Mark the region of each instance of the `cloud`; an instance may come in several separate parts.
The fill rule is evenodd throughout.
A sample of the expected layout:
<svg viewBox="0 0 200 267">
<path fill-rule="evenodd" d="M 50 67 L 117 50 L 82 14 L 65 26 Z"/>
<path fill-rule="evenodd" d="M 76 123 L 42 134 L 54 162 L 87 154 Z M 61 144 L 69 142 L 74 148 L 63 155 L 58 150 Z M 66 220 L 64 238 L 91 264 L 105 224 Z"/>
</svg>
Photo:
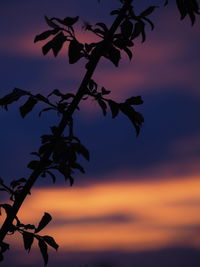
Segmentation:
<svg viewBox="0 0 200 267">
<path fill-rule="evenodd" d="M 32 195 L 28 198 L 19 215 L 22 221 L 28 223 L 36 223 L 45 211 L 53 215 L 53 221 L 43 232 L 43 234 L 53 235 L 63 249 L 73 251 L 93 251 L 110 250 L 139 251 L 155 249 L 176 245 L 186 245 L 186 238 L 188 246 L 199 248 L 200 246 L 194 234 L 194 229 L 200 222 L 199 208 L 200 202 L 200 181 L 198 177 L 189 177 L 182 179 L 171 178 L 164 181 L 151 181 L 147 182 L 131 181 L 130 178 L 124 175 L 123 182 L 111 182 L 95 184 L 89 186 L 72 188 L 61 188 L 63 187 L 37 189 L 33 190 Z M 130 218 L 127 220 L 121 220 L 120 218 Z M 181 206 L 176 204 L 181 202 Z"/>
</svg>

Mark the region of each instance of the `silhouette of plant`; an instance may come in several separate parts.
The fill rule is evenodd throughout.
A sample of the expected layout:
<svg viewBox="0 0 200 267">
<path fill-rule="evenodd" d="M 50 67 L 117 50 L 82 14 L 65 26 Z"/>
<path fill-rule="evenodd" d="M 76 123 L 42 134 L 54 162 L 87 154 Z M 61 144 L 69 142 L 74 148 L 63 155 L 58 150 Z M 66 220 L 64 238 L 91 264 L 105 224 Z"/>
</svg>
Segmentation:
<svg viewBox="0 0 200 267">
<path fill-rule="evenodd" d="M 112 62 L 115 67 L 118 67 L 121 59 L 121 53 L 125 52 L 131 61 L 132 53 L 131 49 L 134 45 L 135 39 L 140 38 L 143 43 L 146 39 L 146 30 L 149 25 L 152 31 L 155 26 L 149 17 L 154 11 L 158 9 L 158 6 L 150 6 L 137 15 L 132 5 L 133 0 L 120 0 L 121 7 L 111 12 L 111 16 L 116 16 L 110 29 L 104 22 L 99 22 L 94 25 L 87 23 L 84 26 L 85 31 L 89 31 L 101 38 L 99 42 L 82 43 L 77 39 L 74 25 L 78 23 L 79 17 L 51 18 L 45 16 L 45 20 L 49 28 L 48 30 L 36 36 L 34 40 L 35 43 L 41 41 L 45 42 L 42 48 L 43 55 L 45 55 L 52 51 L 55 58 L 64 46 L 68 43 L 68 52 L 69 64 L 73 64 L 84 58 L 86 62 L 85 66 L 86 72 L 84 77 L 76 94 L 61 91 L 57 89 L 52 92 L 47 96 L 40 94 L 35 95 L 28 91 L 16 88 L 10 93 L 0 99 L 0 104 L 3 109 L 8 110 L 9 105 L 22 98 L 26 98 L 24 104 L 19 108 L 22 118 L 27 116 L 40 101 L 46 106 L 40 111 L 39 116 L 44 112 L 51 111 L 56 111 L 61 119 L 57 126 L 50 127 L 50 133 L 41 136 L 41 145 L 37 151 L 30 153 L 38 159 L 30 161 L 28 165 L 32 172 L 29 178 L 20 178 L 13 181 L 7 186 L 1 178 L 0 180 L 0 191 L 4 191 L 9 194 L 11 203 L 0 204 L 0 209 L 4 209 L 6 213 L 6 218 L 0 231 L 0 260 L 3 261 L 3 253 L 9 249 L 9 245 L 3 241 L 7 234 L 14 234 L 17 230 L 22 236 L 25 250 L 30 251 L 34 240 L 38 242 L 38 246 L 42 255 L 45 266 L 48 262 L 48 246 L 58 250 L 58 245 L 52 236 L 43 236 L 38 234 L 52 219 L 51 215 L 45 212 L 37 226 L 30 224 L 23 224 L 18 217 L 17 214 L 26 197 L 30 192 L 35 182 L 40 176 L 44 177 L 48 176 L 56 183 L 56 172 L 60 172 L 72 187 L 74 180 L 73 176 L 76 170 L 85 173 L 84 168 L 78 163 L 79 155 L 89 161 L 90 157 L 88 149 L 83 145 L 78 137 L 74 135 L 73 122 L 73 114 L 79 107 L 80 101 L 85 101 L 89 98 L 93 98 L 98 104 L 105 117 L 109 109 L 114 119 L 121 112 L 128 118 L 133 125 L 138 137 L 142 125 L 144 121 L 142 114 L 135 110 L 135 106 L 143 104 L 142 96 L 133 96 L 119 103 L 109 98 L 110 91 L 103 87 L 101 87 L 94 81 L 92 77 L 96 67 L 101 57 L 104 57 Z M 176 3 L 182 20 L 188 15 L 192 25 L 195 23 L 196 17 L 199 13 L 199 7 L 196 0 L 177 0 Z M 164 1 L 164 6 L 168 6 L 168 1 Z"/>
</svg>

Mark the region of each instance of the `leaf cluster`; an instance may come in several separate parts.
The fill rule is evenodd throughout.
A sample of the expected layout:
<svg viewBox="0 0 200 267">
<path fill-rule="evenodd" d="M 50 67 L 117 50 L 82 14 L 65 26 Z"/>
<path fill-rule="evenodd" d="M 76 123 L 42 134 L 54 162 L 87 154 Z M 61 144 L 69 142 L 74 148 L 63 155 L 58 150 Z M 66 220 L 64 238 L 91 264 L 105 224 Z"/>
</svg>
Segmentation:
<svg viewBox="0 0 200 267">
<path fill-rule="evenodd" d="M 84 169 L 77 161 L 79 155 L 82 155 L 88 161 L 90 157 L 89 155 L 89 151 L 83 146 L 78 138 L 73 135 L 72 125 L 70 125 L 70 132 L 69 136 L 58 136 L 56 133 L 57 127 L 51 127 L 52 134 L 46 135 L 41 136 L 41 140 L 42 144 L 38 151 L 31 153 L 39 158 L 39 160 L 34 160 L 28 163 L 28 168 L 32 169 L 36 169 L 41 164 L 41 160 L 47 151 L 51 151 L 51 157 L 47 161 L 43 162 L 42 168 L 42 172 L 41 176 L 45 178 L 48 174 L 52 179 L 54 183 L 56 181 L 56 177 L 52 170 L 55 171 L 55 170 L 59 172 L 64 176 L 65 180 L 69 180 L 71 186 L 73 184 L 74 180 L 72 176 L 75 170 L 85 173 Z"/>
<path fill-rule="evenodd" d="M 107 113 L 108 106 L 111 112 L 113 118 L 117 117 L 120 111 L 122 113 L 130 120 L 134 127 L 136 131 L 136 135 L 138 136 L 139 135 L 142 124 L 144 121 L 144 119 L 141 113 L 137 112 L 132 106 L 144 104 L 142 99 L 141 96 L 134 96 L 127 99 L 124 102 L 118 103 L 111 99 L 105 97 L 110 94 L 110 90 L 106 90 L 103 86 L 99 91 L 97 83 L 92 80 L 91 79 L 88 85 L 88 89 L 87 94 L 95 99 L 99 105 L 102 110 L 104 117 Z"/>
<path fill-rule="evenodd" d="M 17 231 L 18 232 L 22 235 L 23 240 L 24 248 L 26 251 L 30 252 L 32 246 L 34 242 L 34 240 L 36 240 L 40 251 L 44 261 L 45 266 L 48 262 L 48 247 L 51 247 L 57 250 L 59 246 L 56 242 L 53 237 L 46 235 L 39 235 L 38 233 L 45 228 L 52 219 L 51 215 L 48 213 L 46 211 L 39 222 L 37 228 L 35 225 L 31 224 L 25 224 L 21 223 L 17 216 L 15 218 L 16 223 L 11 225 L 9 230 L 9 234 L 13 234 Z M 3 253 L 7 250 L 9 249 L 9 245 L 6 243 L 2 242 L 1 244 L 0 242 L 0 261 L 4 260 L 3 259 Z M 3 207 L 8 217 L 12 210 L 12 206 L 8 204 L 0 204 L 0 209 Z"/>
<path fill-rule="evenodd" d="M 23 178 L 22 178 L 15 180 L 11 181 L 9 186 L 5 185 L 4 181 L 2 180 L 4 179 L 0 179 L 0 191 L 4 191 L 8 193 L 9 195 L 10 193 L 10 199 L 11 201 L 15 201 L 17 197 L 18 196 L 19 196 L 21 192 L 24 187 L 24 186 L 27 181 L 27 179 Z"/>
</svg>

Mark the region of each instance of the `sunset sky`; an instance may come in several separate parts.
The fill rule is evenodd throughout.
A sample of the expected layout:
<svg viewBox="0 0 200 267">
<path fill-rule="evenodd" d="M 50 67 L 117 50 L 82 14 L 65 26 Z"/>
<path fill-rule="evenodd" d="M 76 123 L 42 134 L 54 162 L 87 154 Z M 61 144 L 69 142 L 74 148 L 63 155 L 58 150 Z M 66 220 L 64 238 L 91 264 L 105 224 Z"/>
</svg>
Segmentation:
<svg viewBox="0 0 200 267">
<path fill-rule="evenodd" d="M 124 54 L 118 68 L 102 57 L 93 78 L 100 85 L 112 91 L 111 96 L 114 100 L 123 102 L 128 97 L 141 95 L 144 101 L 143 105 L 135 107 L 144 115 L 145 121 L 138 138 L 131 123 L 122 114 L 113 120 L 109 112 L 105 118 L 96 103 L 92 100 L 85 101 L 75 115 L 75 133 L 90 152 L 91 161 L 80 160 L 86 171 L 86 175 L 75 173 L 75 183 L 72 188 L 59 175 L 55 186 L 49 178 L 40 178 L 20 210 L 19 217 L 23 223 L 37 223 L 46 211 L 54 218 L 41 234 L 54 236 L 60 246 L 57 252 L 49 249 L 49 267 L 61 266 L 74 267 L 87 265 L 91 267 L 113 266 L 118 267 L 197 267 L 200 263 L 200 83 L 199 79 L 200 61 L 200 22 L 198 18 L 193 28 L 188 17 L 182 22 L 174 3 L 170 3 L 168 7 L 164 8 L 161 1 L 145 1 L 135 1 L 136 10 L 140 12 L 152 4 L 162 6 L 150 16 L 155 24 L 155 31 L 147 30 L 147 41 L 142 44 L 138 39 L 133 48 L 133 58 L 131 62 Z M 110 26 L 114 18 L 108 15 L 110 11 L 119 7 L 120 3 L 116 0 L 83 0 L 28 0 L 9 1 L 0 0 L 0 33 L 1 37 L 0 48 L 0 98 L 16 87 L 35 93 L 47 95 L 56 88 L 64 93 L 76 91 L 85 72 L 83 59 L 77 64 L 69 65 L 66 46 L 56 59 L 50 52 L 47 56 L 42 56 L 42 43 L 33 44 L 34 36 L 48 29 L 45 23 L 44 16 L 52 17 L 81 16 L 76 28 L 79 40 L 83 42 L 93 42 L 93 36 L 82 29 L 82 25 L 85 21 L 90 23 L 103 22 Z M 18 109 L 23 100 L 9 107 L 9 112 L 0 109 L 1 128 L 0 155 L 0 175 L 8 184 L 11 180 L 29 176 L 31 170 L 26 168 L 28 161 L 35 159 L 29 153 L 37 150 L 40 145 L 40 135 L 49 133 L 49 126 L 58 124 L 60 119 L 54 112 L 47 112 L 38 118 L 39 107 L 22 119 Z M 42 258 L 36 246 L 28 253 L 24 251 L 21 236 L 16 235 L 8 238 L 11 248 L 5 255 L 5 260 L 1 263 L 1 267 L 43 266 Z M 0 192 L 0 199 L 3 203 L 7 198 L 6 194 Z M 3 223 L 4 215 L 0 219 Z"/>
</svg>

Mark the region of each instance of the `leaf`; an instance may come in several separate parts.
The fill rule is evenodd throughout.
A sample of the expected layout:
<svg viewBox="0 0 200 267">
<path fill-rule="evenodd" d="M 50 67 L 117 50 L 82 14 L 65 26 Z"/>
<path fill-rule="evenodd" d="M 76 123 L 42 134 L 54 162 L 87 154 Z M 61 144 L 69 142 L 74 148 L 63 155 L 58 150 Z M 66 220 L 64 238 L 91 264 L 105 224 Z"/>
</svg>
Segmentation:
<svg viewBox="0 0 200 267">
<path fill-rule="evenodd" d="M 68 53 L 69 59 L 69 63 L 72 64 L 76 63 L 80 58 L 84 56 L 85 55 L 81 52 L 84 46 L 76 40 L 72 40 L 69 45 Z"/>
<path fill-rule="evenodd" d="M 48 261 L 48 255 L 47 251 L 48 249 L 46 244 L 44 240 L 40 238 L 38 240 L 38 245 L 44 261 L 44 265 L 47 265 Z"/>
<path fill-rule="evenodd" d="M 7 110 L 7 105 L 8 105 L 18 100 L 23 96 L 28 95 L 30 95 L 30 93 L 26 91 L 22 90 L 18 88 L 14 88 L 13 91 L 2 98 L 0 98 L 0 105 Z"/>
<path fill-rule="evenodd" d="M 132 22 L 127 19 L 121 24 L 121 32 L 125 39 L 129 39 L 129 38 L 131 35 L 133 30 L 133 26 Z"/>
<path fill-rule="evenodd" d="M 105 34 L 108 30 L 108 29 L 106 25 L 107 24 L 105 24 L 101 22 L 97 23 L 96 24 L 96 25 L 102 28 Z"/>
<path fill-rule="evenodd" d="M 142 36 L 142 42 L 146 41 L 145 40 L 145 25 L 144 23 L 140 21 L 141 22 L 137 22 L 135 25 L 135 27 L 131 38 L 133 39 L 137 37 L 141 34 Z"/>
<path fill-rule="evenodd" d="M 98 103 L 100 106 L 102 110 L 104 117 L 106 115 L 106 111 L 107 107 L 106 103 L 101 99 L 98 99 Z"/>
<path fill-rule="evenodd" d="M 32 111 L 32 110 L 37 103 L 37 99 L 34 97 L 30 96 L 26 102 L 20 107 L 20 113 L 23 118 L 31 111 Z"/>
<path fill-rule="evenodd" d="M 49 175 L 52 179 L 54 184 L 56 181 L 56 177 L 52 172 L 47 170 L 46 173 L 49 174 Z"/>
<path fill-rule="evenodd" d="M 143 114 L 139 114 L 141 113 L 135 111 L 131 106 L 126 104 L 127 103 L 124 103 L 120 104 L 120 109 L 130 120 L 133 124 L 134 125 L 136 132 L 137 137 L 139 135 L 141 126 L 144 121 L 144 119 L 142 115 Z"/>
<path fill-rule="evenodd" d="M 150 7 L 143 11 L 140 15 L 140 17 L 145 17 L 151 14 L 155 9 L 156 8 L 158 8 L 158 6 L 150 6 Z"/>
<path fill-rule="evenodd" d="M 114 118 L 118 115 L 119 111 L 119 104 L 115 102 L 112 100 L 108 100 L 108 103 L 111 110 L 112 116 L 112 118 Z"/>
<path fill-rule="evenodd" d="M 165 6 L 169 5 L 168 4 L 168 0 L 165 0 L 164 5 Z"/>
<path fill-rule="evenodd" d="M 66 17 L 62 20 L 58 18 L 53 18 L 53 20 L 55 20 L 64 25 L 70 27 L 76 23 L 78 21 L 79 17 L 80 16 L 75 16 L 77 17 Z"/>
<path fill-rule="evenodd" d="M 70 176 L 69 175 L 70 186 L 73 186 L 74 182 L 74 179 Z"/>
<path fill-rule="evenodd" d="M 125 102 L 126 104 L 131 105 L 139 105 L 143 104 L 143 100 L 142 100 L 141 96 L 135 96 L 137 97 L 132 96 L 134 97 L 128 98 Z"/>
<path fill-rule="evenodd" d="M 27 166 L 28 168 L 32 169 L 36 169 L 38 166 L 40 162 L 36 160 L 32 160 L 34 161 L 29 162 Z"/>
<path fill-rule="evenodd" d="M 49 19 L 46 15 L 45 18 L 46 22 L 48 25 L 49 26 L 52 28 L 57 28 L 60 27 L 51 20 L 53 19 Z"/>
<path fill-rule="evenodd" d="M 25 250 L 28 250 L 29 253 L 34 240 L 34 234 L 26 231 L 23 231 L 22 236 L 23 234 L 23 241 Z"/>
<path fill-rule="evenodd" d="M 37 100 L 42 101 L 46 103 L 50 103 L 49 102 L 48 98 L 47 98 L 44 96 L 40 94 L 36 94 L 35 97 Z"/>
<path fill-rule="evenodd" d="M 151 31 L 152 30 L 154 29 L 154 25 L 152 21 L 149 19 L 145 17 L 145 18 L 142 19 L 146 21 L 150 24 L 151 27 Z"/>
<path fill-rule="evenodd" d="M 54 56 L 56 57 L 61 49 L 63 45 L 66 40 L 66 39 L 65 35 L 61 32 L 59 33 L 50 41 L 42 47 L 43 54 L 45 55 L 52 49 Z"/>
<path fill-rule="evenodd" d="M 45 212 L 39 223 L 37 228 L 35 229 L 35 233 L 37 233 L 43 229 L 52 219 L 52 218 L 50 214 Z"/>
<path fill-rule="evenodd" d="M 35 229 L 35 226 L 31 224 L 26 224 L 25 226 L 24 224 L 24 229 L 28 230 L 28 229 L 32 230 Z"/>
<path fill-rule="evenodd" d="M 59 246 L 55 241 L 53 237 L 49 236 L 45 235 L 47 236 L 42 236 L 43 240 L 50 246 L 57 250 Z"/>
<path fill-rule="evenodd" d="M 126 47 L 123 48 L 123 49 L 126 53 L 128 56 L 130 61 L 132 58 L 132 53 L 130 49 Z"/>
<path fill-rule="evenodd" d="M 181 15 L 181 20 L 184 19 L 187 14 L 187 10 L 185 4 L 183 0 L 176 0 L 176 3 L 179 11 Z"/>
<path fill-rule="evenodd" d="M 121 58 L 121 56 L 120 51 L 113 46 L 111 46 L 108 52 L 105 57 L 109 59 L 117 68 L 118 66 L 119 62 Z"/>
<path fill-rule="evenodd" d="M 61 97 L 64 95 L 57 89 L 55 89 L 47 96 L 49 97 L 53 95 L 55 95 Z"/>
<path fill-rule="evenodd" d="M 25 178 L 21 178 L 17 180 L 13 180 L 10 184 L 11 187 L 14 188 L 22 183 L 25 183 L 27 180 Z"/>
<path fill-rule="evenodd" d="M 43 114 L 41 113 L 51 110 L 56 110 L 52 107 L 48 108 L 45 108 L 40 111 L 38 115 L 39 115 L 39 117 Z"/>
<path fill-rule="evenodd" d="M 118 15 L 120 11 L 118 10 L 114 10 L 110 12 L 110 15 Z"/>
<path fill-rule="evenodd" d="M 82 144 L 78 143 L 72 143 L 71 145 L 77 153 L 82 155 L 83 157 L 89 161 L 90 157 L 89 152 Z"/>
<path fill-rule="evenodd" d="M 103 95 L 107 95 L 111 93 L 111 91 L 107 90 L 103 87 L 101 89 L 101 94 Z"/>
<path fill-rule="evenodd" d="M 35 43 L 39 41 L 45 40 L 46 39 L 52 35 L 55 35 L 60 29 L 58 28 L 53 29 L 55 30 L 49 30 L 42 33 L 38 35 L 37 34 L 34 40 L 34 44 Z"/>
<path fill-rule="evenodd" d="M 83 167 L 79 164 L 77 163 L 73 163 L 72 165 L 71 163 L 71 168 L 78 169 L 80 172 L 85 173 L 85 171 Z"/>
</svg>

